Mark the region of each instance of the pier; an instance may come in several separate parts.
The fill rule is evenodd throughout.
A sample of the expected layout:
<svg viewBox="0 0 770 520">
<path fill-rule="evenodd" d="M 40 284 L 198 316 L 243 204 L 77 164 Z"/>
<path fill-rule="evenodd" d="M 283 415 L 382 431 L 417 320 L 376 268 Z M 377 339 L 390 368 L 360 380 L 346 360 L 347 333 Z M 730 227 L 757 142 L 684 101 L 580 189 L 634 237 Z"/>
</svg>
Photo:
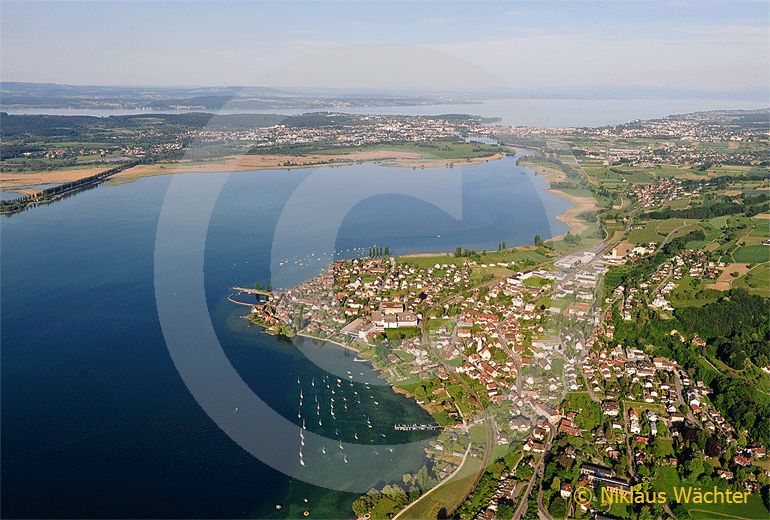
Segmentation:
<svg viewBox="0 0 770 520">
<path fill-rule="evenodd" d="M 241 293 L 260 295 L 268 297 L 269 299 L 272 298 L 272 292 L 267 290 L 260 290 L 253 288 L 244 288 L 235 286 L 230 289 Z"/>
<path fill-rule="evenodd" d="M 438 424 L 396 424 L 393 428 L 397 431 L 418 431 L 437 430 L 441 428 Z"/>
</svg>

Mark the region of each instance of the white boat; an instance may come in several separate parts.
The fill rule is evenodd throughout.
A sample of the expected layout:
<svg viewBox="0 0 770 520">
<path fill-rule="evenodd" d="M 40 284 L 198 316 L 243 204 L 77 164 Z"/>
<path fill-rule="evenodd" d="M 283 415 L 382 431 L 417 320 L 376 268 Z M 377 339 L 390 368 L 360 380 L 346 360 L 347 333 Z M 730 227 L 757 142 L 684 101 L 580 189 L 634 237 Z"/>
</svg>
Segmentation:
<svg viewBox="0 0 770 520">
<path fill-rule="evenodd" d="M 347 465 L 348 461 L 346 454 L 344 456 L 344 461 Z"/>
<path fill-rule="evenodd" d="M 358 432 L 354 433 L 354 437 L 357 441 L 358 439 L 358 435 L 357 433 Z"/>
<path fill-rule="evenodd" d="M 324 446 L 322 446 L 322 453 L 325 454 L 326 454 L 326 451 Z"/>
</svg>

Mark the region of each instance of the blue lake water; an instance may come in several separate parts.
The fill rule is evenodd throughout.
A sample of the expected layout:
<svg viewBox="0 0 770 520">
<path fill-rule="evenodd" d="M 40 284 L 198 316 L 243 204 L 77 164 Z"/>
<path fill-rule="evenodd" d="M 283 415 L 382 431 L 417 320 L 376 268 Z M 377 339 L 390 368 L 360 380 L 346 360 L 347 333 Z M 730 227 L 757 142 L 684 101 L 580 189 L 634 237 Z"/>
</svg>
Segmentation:
<svg viewBox="0 0 770 520">
<path fill-rule="evenodd" d="M 0 191 L 0 200 L 12 200 L 20 198 L 24 196 L 22 193 L 13 192 L 9 191 L 3 191 Z"/>
<path fill-rule="evenodd" d="M 14 191 L 0 190 L 0 200 L 12 200 L 23 197 L 24 195 L 23 193 L 19 193 Z M 30 189 L 43 190 L 51 188 L 60 185 L 58 184 L 42 184 L 38 185 L 16 186 L 15 185 L 14 189 Z"/>
<path fill-rule="evenodd" d="M 153 270 L 156 229 L 166 193 L 172 182 L 218 197 L 208 229 L 205 253 L 205 295 L 214 328 L 228 358 L 251 390 L 287 419 L 296 421 L 298 384 L 323 402 L 330 395 L 308 387 L 308 380 L 321 380 L 326 375 L 291 343 L 260 333 L 241 318 L 245 308 L 226 302 L 229 287 L 280 278 L 290 284 L 314 275 L 329 261 L 315 235 L 296 236 L 296 255 L 270 272 L 274 233 L 288 200 L 300 204 L 295 217 L 307 220 L 307 230 L 332 229 L 334 249 L 348 257 L 350 249 L 377 244 L 388 245 L 394 254 L 453 250 L 456 245 L 491 250 L 503 239 L 510 245 L 530 242 L 536 233 L 546 237 L 567 230 L 555 219 L 569 204 L 545 191 L 543 179 L 505 159 L 474 166 L 416 171 L 368 164 L 313 170 L 243 172 L 229 175 L 221 191 L 213 188 L 227 174 L 198 174 L 151 177 L 126 185 L 106 185 L 2 219 L 1 326 L 2 517 L 297 517 L 307 508 L 315 518 L 347 518 L 355 495 L 318 488 L 275 471 L 245 452 L 202 411 L 177 373 L 165 345 L 156 308 Z M 428 415 L 407 398 L 393 394 L 386 385 L 366 388 L 379 407 L 366 401 L 339 424 L 343 436 L 362 431 L 363 442 L 401 443 L 426 436 L 392 431 L 395 422 L 428 422 Z M 318 201 L 330 203 L 352 188 L 354 176 L 392 189 L 355 203 L 340 223 L 318 208 Z M 450 215 L 422 199 L 394 194 L 413 185 L 425 188 L 439 198 L 457 195 L 447 187 L 460 187 L 460 212 Z M 309 345 L 340 366 L 358 366 L 350 352 L 328 345 Z M 396 473 L 417 469 L 421 460 L 383 462 Z M 304 187 L 313 187 L 314 200 L 298 198 Z M 192 219 L 200 210 L 192 203 L 183 208 Z M 362 414 L 371 417 L 373 428 L 367 432 Z"/>
</svg>

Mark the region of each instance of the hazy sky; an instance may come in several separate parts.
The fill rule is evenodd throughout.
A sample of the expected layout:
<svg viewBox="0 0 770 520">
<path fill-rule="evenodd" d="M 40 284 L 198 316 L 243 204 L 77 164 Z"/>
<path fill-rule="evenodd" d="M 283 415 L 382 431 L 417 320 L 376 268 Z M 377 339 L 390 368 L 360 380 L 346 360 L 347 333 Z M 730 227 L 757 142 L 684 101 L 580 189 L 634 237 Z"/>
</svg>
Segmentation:
<svg viewBox="0 0 770 520">
<path fill-rule="evenodd" d="M 282 3 L 167 2 L 38 3 L 2 1 L 0 14 L 1 26 L 0 72 L 4 81 L 37 81 L 81 84 L 206 85 L 244 85 L 411 89 L 463 89 L 489 87 L 667 87 L 707 89 L 767 88 L 770 83 L 769 14 L 768 1 L 653 1 L 577 2 L 383 2 Z"/>
</svg>

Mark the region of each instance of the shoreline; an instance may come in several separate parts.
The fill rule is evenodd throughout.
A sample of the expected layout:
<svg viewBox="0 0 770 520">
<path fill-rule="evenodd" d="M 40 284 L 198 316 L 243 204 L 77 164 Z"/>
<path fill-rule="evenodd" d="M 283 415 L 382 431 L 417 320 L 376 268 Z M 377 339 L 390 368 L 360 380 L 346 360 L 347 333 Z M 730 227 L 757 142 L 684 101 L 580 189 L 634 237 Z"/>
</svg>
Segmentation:
<svg viewBox="0 0 770 520">
<path fill-rule="evenodd" d="M 373 163 L 384 166 L 418 169 L 422 169 L 469 166 L 502 159 L 508 153 L 500 152 L 489 156 L 454 159 L 429 158 L 413 152 L 387 151 L 362 151 L 347 154 L 294 156 L 280 155 L 252 155 L 230 156 L 210 161 L 182 161 L 141 165 L 130 168 L 114 176 L 110 182 L 114 184 L 128 183 L 146 177 L 174 174 L 209 173 L 231 173 L 267 170 L 293 170 L 324 167 L 343 166 L 366 163 Z"/>
<path fill-rule="evenodd" d="M 561 214 L 554 217 L 568 226 L 569 230 L 572 234 L 578 235 L 589 229 L 589 223 L 577 218 L 581 213 L 593 211 L 597 213 L 598 207 L 594 197 L 573 195 L 556 188 L 551 187 L 552 183 L 561 181 L 566 178 L 566 174 L 560 170 L 539 165 L 533 164 L 521 164 L 517 161 L 518 165 L 532 170 L 537 174 L 541 174 L 545 179 L 547 186 L 547 191 L 571 203 L 571 207 Z M 545 240 L 550 241 L 555 241 L 561 239 L 565 235 L 558 235 Z"/>
<path fill-rule="evenodd" d="M 230 173 L 266 170 L 291 170 L 332 166 L 342 166 L 370 162 L 382 165 L 416 169 L 468 166 L 501 159 L 508 154 L 503 151 L 488 156 L 451 159 L 430 158 L 416 152 L 380 150 L 373 151 L 361 151 L 344 154 L 311 154 L 303 156 L 279 155 L 232 155 L 210 160 L 186 160 L 161 162 L 150 164 L 141 164 L 127 169 L 111 177 L 109 184 L 120 184 L 132 182 L 141 178 L 161 175 L 201 173 Z M 37 170 L 26 172 L 0 172 L 0 189 L 7 190 L 29 187 L 24 191 L 39 192 L 33 186 L 49 184 L 64 184 L 100 173 L 110 168 L 92 167 L 72 167 L 55 170 Z"/>
</svg>

